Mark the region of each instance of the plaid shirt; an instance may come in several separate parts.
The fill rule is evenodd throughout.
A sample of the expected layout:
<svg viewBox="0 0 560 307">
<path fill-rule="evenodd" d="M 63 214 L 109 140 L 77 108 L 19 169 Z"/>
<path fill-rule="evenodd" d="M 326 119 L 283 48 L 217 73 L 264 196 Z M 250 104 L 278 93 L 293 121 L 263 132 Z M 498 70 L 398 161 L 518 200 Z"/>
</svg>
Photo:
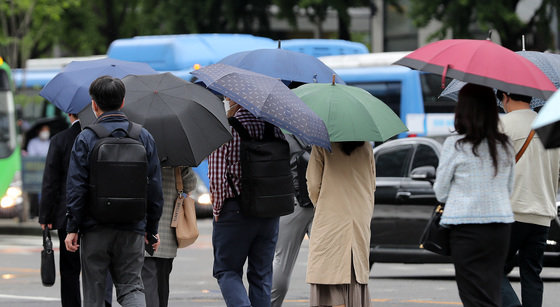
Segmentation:
<svg viewBox="0 0 560 307">
<path fill-rule="evenodd" d="M 208 175 L 210 183 L 210 190 L 212 197 L 213 209 L 213 213 L 216 218 L 219 216 L 225 199 L 230 198 L 234 198 L 235 196 L 228 182 L 227 174 L 230 174 L 234 185 L 238 194 L 241 190 L 241 182 L 240 148 L 241 138 L 235 129 L 231 128 L 233 138 L 213 152 L 208 158 Z M 245 127 L 252 138 L 262 139 L 265 127 L 265 122 L 257 118 L 244 108 L 240 108 L 234 115 L 241 124 Z M 280 129 L 275 127 L 275 136 L 284 139 L 283 134 Z"/>
</svg>

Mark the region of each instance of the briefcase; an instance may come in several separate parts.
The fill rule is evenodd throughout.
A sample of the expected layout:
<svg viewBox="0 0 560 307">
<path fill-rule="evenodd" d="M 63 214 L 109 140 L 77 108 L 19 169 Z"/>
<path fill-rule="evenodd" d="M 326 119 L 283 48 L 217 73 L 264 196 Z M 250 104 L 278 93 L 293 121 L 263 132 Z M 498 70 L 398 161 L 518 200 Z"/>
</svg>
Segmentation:
<svg viewBox="0 0 560 307">
<path fill-rule="evenodd" d="M 41 278 L 43 286 L 48 287 L 53 286 L 55 282 L 55 275 L 56 277 L 54 255 L 52 242 L 50 234 L 47 226 L 43 231 L 43 249 L 41 252 Z"/>
</svg>

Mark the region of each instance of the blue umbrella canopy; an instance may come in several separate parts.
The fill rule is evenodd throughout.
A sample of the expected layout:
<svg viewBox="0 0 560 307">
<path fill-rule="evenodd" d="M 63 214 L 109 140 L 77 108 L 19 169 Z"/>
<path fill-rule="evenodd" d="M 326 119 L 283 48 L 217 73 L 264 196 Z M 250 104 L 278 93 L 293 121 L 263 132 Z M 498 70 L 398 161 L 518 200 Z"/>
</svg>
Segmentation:
<svg viewBox="0 0 560 307">
<path fill-rule="evenodd" d="M 69 64 L 49 82 L 43 88 L 39 94 L 64 112 L 78 114 L 87 105 L 92 101 L 89 95 L 89 86 L 95 79 L 101 76 L 106 75 L 118 78 L 122 78 L 130 74 L 141 75 L 158 73 L 145 63 L 124 61 L 108 58 L 103 59 L 86 61 L 74 61 Z"/>
<path fill-rule="evenodd" d="M 542 71 L 543 71 L 548 78 L 552 81 L 556 88 L 560 88 L 560 55 L 556 54 L 531 51 L 518 51 L 517 53 L 530 61 Z M 464 86 L 465 82 L 454 79 L 449 84 L 441 93 L 439 97 L 447 97 L 456 101 L 457 102 L 459 90 Z M 534 109 L 544 105 L 546 101 L 541 98 L 533 97 L 530 104 L 531 108 Z M 501 100 L 497 102 L 501 107 Z"/>
<path fill-rule="evenodd" d="M 330 149 L 330 143 L 328 134 L 325 124 L 304 102 L 279 80 L 267 76 L 224 64 L 212 64 L 191 73 L 195 76 L 209 88 L 233 100 L 257 117 L 262 119 L 290 132 L 301 138 L 304 142 Z"/>
<path fill-rule="evenodd" d="M 320 60 L 310 55 L 298 52 L 278 48 L 276 49 L 260 49 L 235 53 L 223 59 L 217 63 L 225 64 L 266 75 L 270 77 L 277 78 L 287 83 L 293 82 L 312 83 L 330 83 L 335 72 Z M 336 83 L 344 84 L 344 82 L 340 77 L 336 76 Z"/>
</svg>

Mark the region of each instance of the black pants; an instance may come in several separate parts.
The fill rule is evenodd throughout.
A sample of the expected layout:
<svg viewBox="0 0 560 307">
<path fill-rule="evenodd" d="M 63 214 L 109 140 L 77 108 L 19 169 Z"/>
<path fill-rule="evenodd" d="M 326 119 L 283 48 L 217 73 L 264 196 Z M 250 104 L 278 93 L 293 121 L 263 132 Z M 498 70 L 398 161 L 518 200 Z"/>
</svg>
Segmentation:
<svg viewBox="0 0 560 307">
<path fill-rule="evenodd" d="M 146 307 L 168 307 L 169 289 L 169 278 L 172 268 L 173 258 L 169 258 L 145 257 L 142 272 L 142 278 L 145 290 Z"/>
<path fill-rule="evenodd" d="M 519 306 L 532 307 L 542 307 L 544 285 L 540 275 L 543 267 L 544 253 L 548 236 L 549 227 L 521 222 L 515 222 L 512 227 L 510 243 L 505 270 L 508 272 L 514 267 L 517 253 L 521 282 L 521 292 L 522 304 L 505 275 L 502 286 L 502 293 L 503 307 Z"/>
<path fill-rule="evenodd" d="M 71 252 L 67 251 L 64 243 L 67 233 L 64 229 L 58 229 L 58 235 L 60 243 L 60 253 L 59 264 L 61 280 L 60 286 L 61 288 L 61 305 L 64 307 L 77 307 L 81 306 L 80 281 L 80 272 L 81 268 L 80 263 L 80 252 Z"/>
<path fill-rule="evenodd" d="M 461 300 L 465 307 L 501 306 L 501 283 L 503 276 L 503 269 L 505 262 L 510 238 L 511 224 L 493 223 L 489 224 L 468 224 L 452 226 L 450 234 L 451 256 L 455 265 L 456 280 Z"/>
</svg>

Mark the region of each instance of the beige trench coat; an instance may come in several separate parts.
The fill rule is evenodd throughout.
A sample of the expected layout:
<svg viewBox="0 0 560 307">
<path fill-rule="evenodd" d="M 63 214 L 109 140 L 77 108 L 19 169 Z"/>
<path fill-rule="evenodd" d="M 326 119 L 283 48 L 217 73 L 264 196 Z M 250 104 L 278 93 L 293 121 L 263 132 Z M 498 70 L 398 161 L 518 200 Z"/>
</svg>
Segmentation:
<svg viewBox="0 0 560 307">
<path fill-rule="evenodd" d="M 307 273 L 307 282 L 314 284 L 350 284 L 351 278 L 351 263 L 352 259 L 358 284 L 367 284 L 369 279 L 369 264 L 370 224 L 374 207 L 375 175 L 375 164 L 372 148 L 369 142 L 365 142 L 364 146 L 358 148 L 349 156 L 342 152 L 339 143 L 332 143 L 332 153 L 317 146 L 313 147 L 306 174 L 309 196 L 315 207 L 315 212 L 310 239 Z"/>
</svg>

